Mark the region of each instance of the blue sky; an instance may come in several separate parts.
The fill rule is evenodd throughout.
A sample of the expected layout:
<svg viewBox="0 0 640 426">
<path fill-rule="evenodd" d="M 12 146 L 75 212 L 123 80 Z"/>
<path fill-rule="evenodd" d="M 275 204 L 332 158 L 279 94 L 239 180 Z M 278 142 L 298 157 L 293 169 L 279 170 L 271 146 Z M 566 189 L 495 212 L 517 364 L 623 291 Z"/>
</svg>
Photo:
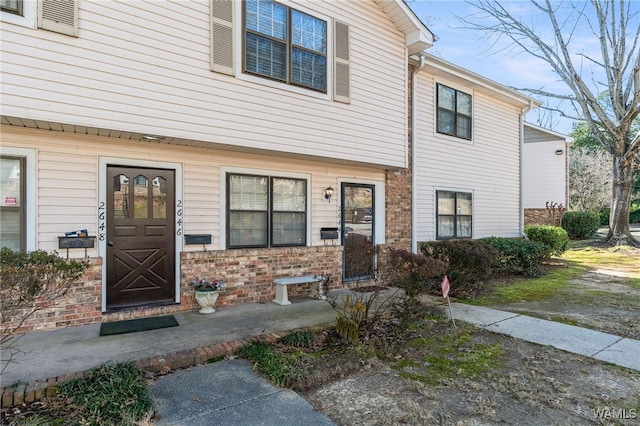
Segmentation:
<svg viewBox="0 0 640 426">
<path fill-rule="evenodd" d="M 531 87 L 557 93 L 568 93 L 568 89 L 551 70 L 548 64 L 525 53 L 518 53 L 509 50 L 492 54 L 506 44 L 490 47 L 492 42 L 481 32 L 461 28 L 463 25 L 455 15 L 470 18 L 479 11 L 464 1 L 412 0 L 406 0 L 407 4 L 413 9 L 416 14 L 439 39 L 428 52 L 441 58 L 510 87 L 519 88 Z M 528 1 L 513 1 L 503 3 L 524 20 L 534 23 L 540 35 L 550 30 L 538 17 Z M 583 52 L 598 55 L 599 45 L 592 34 L 588 31 L 575 40 L 574 45 Z M 572 120 L 556 118 L 552 123 L 552 130 L 567 134 L 571 131 Z M 538 124 L 538 113 L 534 112 L 527 115 L 527 121 Z M 550 101 L 555 107 L 558 101 Z M 544 123 L 548 128 L 550 123 Z"/>
</svg>

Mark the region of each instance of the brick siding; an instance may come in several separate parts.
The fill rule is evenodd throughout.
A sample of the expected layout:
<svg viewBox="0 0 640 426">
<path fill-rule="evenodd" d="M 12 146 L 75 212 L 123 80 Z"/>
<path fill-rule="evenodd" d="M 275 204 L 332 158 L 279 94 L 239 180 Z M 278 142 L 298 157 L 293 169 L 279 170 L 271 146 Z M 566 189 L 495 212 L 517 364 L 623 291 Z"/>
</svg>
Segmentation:
<svg viewBox="0 0 640 426">
<path fill-rule="evenodd" d="M 527 208 L 524 212 L 524 217 L 525 225 L 540 225 L 561 226 L 562 217 L 566 211 L 566 209 L 562 209 L 554 208 L 556 209 L 540 208 Z"/>
</svg>

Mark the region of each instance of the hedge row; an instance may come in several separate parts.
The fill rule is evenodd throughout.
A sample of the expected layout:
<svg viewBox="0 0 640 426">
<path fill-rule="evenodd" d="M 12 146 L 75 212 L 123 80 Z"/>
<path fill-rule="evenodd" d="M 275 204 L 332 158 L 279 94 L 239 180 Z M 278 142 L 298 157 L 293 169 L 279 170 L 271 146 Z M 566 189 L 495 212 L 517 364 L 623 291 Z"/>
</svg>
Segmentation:
<svg viewBox="0 0 640 426">
<path fill-rule="evenodd" d="M 500 274 L 535 276 L 539 275 L 542 262 L 552 256 L 560 255 L 566 250 L 569 240 L 567 232 L 560 228 L 547 226 L 533 226 L 526 229 L 528 238 L 514 238 L 492 237 L 475 240 L 455 240 L 420 242 L 418 247 L 421 255 L 442 262 L 446 273 L 451 283 L 451 296 L 471 298 L 480 296 L 490 289 L 490 278 Z M 438 282 L 443 278 L 434 276 L 427 286 L 433 294 L 439 291 Z"/>
</svg>

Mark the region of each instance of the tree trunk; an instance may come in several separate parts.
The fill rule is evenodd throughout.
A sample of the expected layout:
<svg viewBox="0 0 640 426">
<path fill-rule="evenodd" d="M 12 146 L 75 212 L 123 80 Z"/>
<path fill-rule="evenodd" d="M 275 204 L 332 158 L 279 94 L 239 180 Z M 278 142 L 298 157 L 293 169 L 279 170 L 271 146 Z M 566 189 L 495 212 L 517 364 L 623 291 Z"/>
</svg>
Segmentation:
<svg viewBox="0 0 640 426">
<path fill-rule="evenodd" d="M 613 176 L 612 203 L 610 213 L 609 228 L 609 232 L 607 236 L 607 242 L 613 245 L 620 245 L 627 244 L 640 246 L 640 242 L 631 235 L 629 222 L 630 204 L 632 192 L 633 174 L 633 163 L 629 161 L 623 161 L 622 157 L 616 153 L 613 156 Z"/>
</svg>

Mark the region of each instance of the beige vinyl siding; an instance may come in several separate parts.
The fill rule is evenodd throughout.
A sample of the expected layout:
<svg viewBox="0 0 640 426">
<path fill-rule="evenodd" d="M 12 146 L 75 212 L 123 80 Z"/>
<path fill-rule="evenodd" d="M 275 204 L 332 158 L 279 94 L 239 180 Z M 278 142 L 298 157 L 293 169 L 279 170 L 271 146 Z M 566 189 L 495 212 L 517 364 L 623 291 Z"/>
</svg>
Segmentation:
<svg viewBox="0 0 640 426">
<path fill-rule="evenodd" d="M 247 169 L 269 171 L 274 175 L 305 174 L 309 176 L 308 196 L 311 202 L 311 210 L 309 216 L 312 245 L 323 245 L 324 241 L 320 240 L 320 227 L 338 227 L 339 181 L 354 178 L 374 182 L 384 182 L 384 171 L 378 169 L 350 166 L 330 166 L 313 161 L 297 160 L 282 161 L 281 156 L 257 155 L 203 148 L 173 146 L 164 144 L 127 141 L 98 136 L 82 135 L 72 135 L 42 130 L 26 129 L 3 125 L 1 130 L 3 146 L 19 148 L 29 147 L 37 150 L 36 166 L 37 170 L 37 248 L 49 251 L 57 250 L 57 237 L 68 231 L 87 228 L 90 235 L 96 235 L 98 225 L 99 179 L 104 179 L 99 170 L 100 157 L 117 158 L 165 163 L 177 163 L 182 165 L 182 193 L 184 220 L 183 234 L 212 234 L 212 244 L 208 249 L 224 248 L 220 230 L 224 222 L 223 218 L 221 186 L 222 169 Z M 337 192 L 330 204 L 323 199 L 324 189 L 331 185 Z M 84 250 L 70 250 L 70 257 L 84 257 Z M 202 250 L 202 246 L 185 246 L 184 251 Z M 97 247 L 87 253 L 91 256 L 101 255 Z M 378 212 L 382 217 L 385 212 Z"/>
<path fill-rule="evenodd" d="M 403 36 L 374 2 L 290 2 L 302 10 L 337 18 L 350 26 L 351 104 L 343 104 L 317 96 L 312 92 L 296 93 L 283 86 L 275 87 L 210 71 L 208 1 L 191 2 L 114 2 L 81 2 L 78 39 L 9 24 L 3 25 L 3 115 L 138 133 L 146 133 L 243 147 L 322 157 L 386 167 L 402 167 L 406 165 L 406 62 Z"/>
<path fill-rule="evenodd" d="M 554 141 L 525 143 L 523 147 L 523 186 L 524 208 L 546 208 L 547 202 L 562 203 L 566 208 L 566 148 L 564 139 Z M 563 155 L 556 155 L 555 150 L 563 150 Z"/>
<path fill-rule="evenodd" d="M 491 97 L 489 92 L 439 79 L 424 71 L 418 74 L 417 139 L 416 143 L 417 241 L 435 240 L 436 218 L 435 195 L 438 189 L 473 193 L 473 239 L 489 236 L 517 236 L 519 232 L 520 209 L 519 172 L 519 108 Z M 435 130 L 435 85 L 436 81 L 473 95 L 473 141 L 438 134 Z"/>
</svg>

